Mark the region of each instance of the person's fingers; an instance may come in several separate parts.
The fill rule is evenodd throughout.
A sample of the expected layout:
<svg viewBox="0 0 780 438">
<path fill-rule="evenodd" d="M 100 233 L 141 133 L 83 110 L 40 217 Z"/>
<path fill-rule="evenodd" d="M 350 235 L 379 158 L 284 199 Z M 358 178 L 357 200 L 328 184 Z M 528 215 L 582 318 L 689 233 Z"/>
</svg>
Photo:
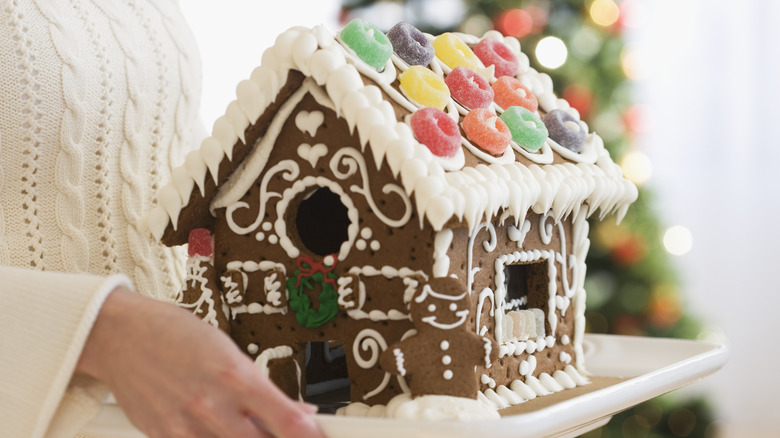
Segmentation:
<svg viewBox="0 0 780 438">
<path fill-rule="evenodd" d="M 219 404 L 213 399 L 206 398 L 196 401 L 190 404 L 190 414 L 204 425 L 215 436 L 219 438 L 259 438 L 272 437 L 265 430 L 259 427 L 246 415 L 234 409 L 230 409 L 226 403 Z"/>
<path fill-rule="evenodd" d="M 259 375 L 256 385 L 252 385 L 254 394 L 248 394 L 247 403 L 247 408 L 251 416 L 257 418 L 266 430 L 280 438 L 324 438 L 316 423 L 311 406 L 295 402 L 289 398 L 264 375 Z"/>
</svg>

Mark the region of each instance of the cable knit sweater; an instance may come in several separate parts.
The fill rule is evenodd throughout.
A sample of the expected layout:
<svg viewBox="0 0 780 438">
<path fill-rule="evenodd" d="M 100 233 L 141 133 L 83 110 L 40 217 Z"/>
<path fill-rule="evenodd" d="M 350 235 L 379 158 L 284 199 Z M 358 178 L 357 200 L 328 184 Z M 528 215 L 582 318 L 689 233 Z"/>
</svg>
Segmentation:
<svg viewBox="0 0 780 438">
<path fill-rule="evenodd" d="M 71 436 L 91 417 L 106 391 L 96 381 L 72 374 L 84 343 L 105 296 L 119 284 L 132 285 L 139 293 L 161 299 L 170 298 L 180 285 L 181 257 L 153 241 L 141 218 L 153 205 L 157 188 L 167 182 L 170 167 L 179 165 L 191 145 L 197 144 L 202 129 L 197 119 L 200 84 L 200 63 L 193 38 L 179 12 L 176 0 L 0 0 L 0 436 L 33 438 L 45 436 Z"/>
</svg>

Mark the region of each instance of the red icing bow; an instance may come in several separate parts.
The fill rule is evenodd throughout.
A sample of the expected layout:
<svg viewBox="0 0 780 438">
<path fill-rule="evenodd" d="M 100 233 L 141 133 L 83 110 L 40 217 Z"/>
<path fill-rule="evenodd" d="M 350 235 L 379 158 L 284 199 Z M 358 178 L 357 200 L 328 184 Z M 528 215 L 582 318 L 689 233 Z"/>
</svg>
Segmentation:
<svg viewBox="0 0 780 438">
<path fill-rule="evenodd" d="M 324 261 L 317 261 L 311 256 L 299 256 L 296 260 L 299 272 L 297 275 L 296 283 L 296 287 L 299 287 L 302 277 L 306 277 L 310 278 L 314 274 L 319 272 L 323 274 L 323 282 L 330 284 L 336 288 L 336 283 L 334 279 L 327 276 L 327 274 L 332 271 L 335 267 L 337 259 L 335 254 L 332 254 L 333 264 L 329 266 L 325 265 Z"/>
</svg>

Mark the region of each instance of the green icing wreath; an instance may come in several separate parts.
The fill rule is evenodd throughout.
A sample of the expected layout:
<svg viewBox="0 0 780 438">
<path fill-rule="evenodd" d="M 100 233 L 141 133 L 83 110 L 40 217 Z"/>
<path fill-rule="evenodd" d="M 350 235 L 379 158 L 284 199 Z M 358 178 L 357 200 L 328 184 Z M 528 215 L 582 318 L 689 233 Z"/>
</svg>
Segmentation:
<svg viewBox="0 0 780 438">
<path fill-rule="evenodd" d="M 320 263 L 309 260 L 299 260 L 298 266 L 302 269 L 296 269 L 294 276 L 287 279 L 286 285 L 289 295 L 289 305 L 296 315 L 296 319 L 301 326 L 308 328 L 316 328 L 334 319 L 338 312 L 338 294 L 336 286 L 337 275 L 331 272 Z M 303 289 L 314 290 L 314 282 L 322 286 L 319 298 L 320 304 L 318 309 L 314 309 L 308 296 Z"/>
</svg>

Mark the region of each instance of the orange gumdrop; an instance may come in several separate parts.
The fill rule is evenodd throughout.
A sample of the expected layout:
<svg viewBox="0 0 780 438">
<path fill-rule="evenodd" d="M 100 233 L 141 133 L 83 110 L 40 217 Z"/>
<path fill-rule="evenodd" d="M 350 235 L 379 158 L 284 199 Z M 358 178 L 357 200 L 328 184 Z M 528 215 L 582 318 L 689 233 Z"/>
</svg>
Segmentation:
<svg viewBox="0 0 780 438">
<path fill-rule="evenodd" d="M 496 157 L 504 153 L 511 140 L 511 132 L 507 126 L 496 114 L 485 108 L 477 108 L 470 111 L 464 118 L 462 123 L 462 127 L 469 139 L 482 149 Z"/>
<path fill-rule="evenodd" d="M 512 106 L 520 106 L 525 108 L 532 112 L 536 112 L 538 107 L 538 101 L 531 91 L 526 87 L 516 78 L 508 76 L 502 76 L 492 86 L 495 95 L 494 100 L 501 108 L 506 109 Z"/>
</svg>

